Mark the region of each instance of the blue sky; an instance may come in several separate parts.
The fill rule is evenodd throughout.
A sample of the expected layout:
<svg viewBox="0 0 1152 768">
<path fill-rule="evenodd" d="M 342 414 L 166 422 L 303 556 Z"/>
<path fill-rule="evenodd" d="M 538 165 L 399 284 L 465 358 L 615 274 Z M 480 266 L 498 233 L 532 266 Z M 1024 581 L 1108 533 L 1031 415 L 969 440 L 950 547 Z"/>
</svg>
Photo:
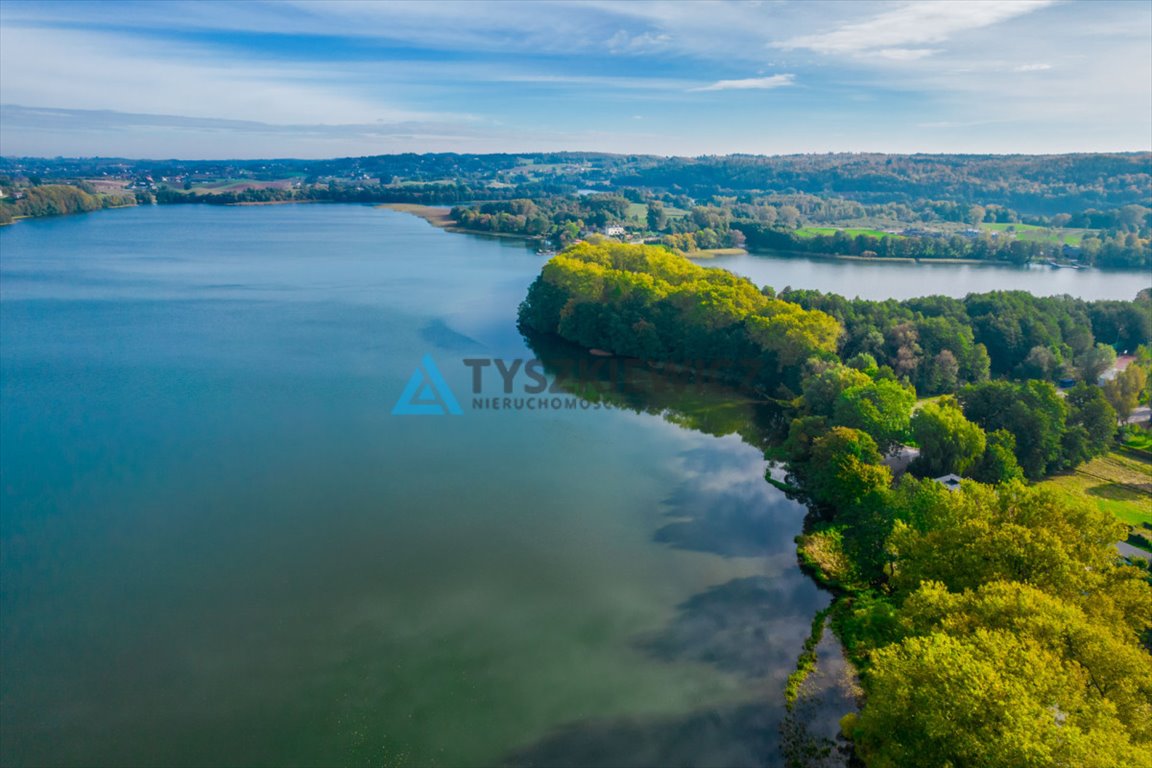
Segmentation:
<svg viewBox="0 0 1152 768">
<path fill-rule="evenodd" d="M 175 157 L 325 157 L 412 151 L 515 152 L 568 149 L 681 155 L 847 151 L 932 152 L 1049 152 L 1136 150 L 1152 147 L 1152 4 L 1143 0 L 913 0 L 905 2 L 693 1 L 611 2 L 288 0 L 281 2 L 26 2 L 5 0 L 0 7 L 0 152 L 5 155 Z"/>
</svg>

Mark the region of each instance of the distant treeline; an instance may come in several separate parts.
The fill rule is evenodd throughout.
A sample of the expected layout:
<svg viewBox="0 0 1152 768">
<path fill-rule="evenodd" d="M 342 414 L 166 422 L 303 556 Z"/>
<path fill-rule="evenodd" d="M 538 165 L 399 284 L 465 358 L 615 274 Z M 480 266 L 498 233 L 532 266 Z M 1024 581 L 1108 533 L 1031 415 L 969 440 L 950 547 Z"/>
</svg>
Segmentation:
<svg viewBox="0 0 1152 768">
<path fill-rule="evenodd" d="M 963 203 L 996 204 L 1032 212 L 1054 214 L 1075 209 L 1119 207 L 1130 203 L 1148 205 L 1152 190 L 1152 153 L 1122 154 L 1022 155 L 1009 156 L 947 155 L 823 154 L 772 157 L 741 156 L 639 160 L 613 179 L 618 185 L 681 190 L 695 197 L 750 191 L 786 190 L 872 202 L 909 201 L 919 199 L 940 199 Z"/>
<path fill-rule="evenodd" d="M 552 185 L 541 185 L 528 189 L 520 187 L 491 190 L 460 183 L 429 184 L 393 187 L 376 185 L 328 184 L 285 189 L 272 187 L 237 191 L 211 192 L 183 191 L 164 186 L 153 192 L 140 193 L 141 197 L 162 205 L 185 204 L 230 205 L 249 203 L 288 202 L 376 203 L 406 203 L 432 205 L 444 205 L 470 201 L 479 198 L 505 198 L 522 197 L 526 194 L 555 195 L 568 190 Z"/>
<path fill-rule="evenodd" d="M 752 222 L 735 221 L 730 225 L 743 233 L 748 248 L 752 250 L 780 250 L 822 254 L 848 255 L 882 258 L 945 259 L 965 259 L 1022 264 L 1064 257 L 1065 250 L 1062 244 L 984 233 L 973 236 L 877 236 L 839 232 L 827 235 L 798 236 L 792 232 Z M 1072 251 L 1078 261 L 1094 266 L 1124 268 L 1152 266 L 1152 239 L 1132 231 L 1086 235 Z"/>
<path fill-rule="evenodd" d="M 1093 210 L 1059 216 L 1055 224 L 1070 226 L 1072 221 L 1113 226 L 1113 230 L 1086 233 L 1068 253 L 1061 242 L 1025 239 L 1008 233 L 972 230 L 963 234 L 939 232 L 903 235 L 834 233 L 828 234 L 799 233 L 796 229 L 803 223 L 828 223 L 866 216 L 881 216 L 911 224 L 968 221 L 974 226 L 987 222 L 1012 224 L 1022 220 L 1015 210 L 1000 207 L 962 206 L 938 201 L 921 201 L 914 206 L 903 204 L 865 205 L 839 199 L 825 200 L 805 195 L 774 195 L 740 202 L 730 198 L 715 198 L 709 204 L 695 205 L 690 198 L 647 199 L 641 217 L 629 216 L 630 206 L 646 197 L 629 189 L 625 195 L 605 194 L 547 196 L 530 199 L 508 199 L 452 208 L 451 216 L 460 227 L 470 230 L 519 234 L 550 239 L 562 245 L 573 242 L 588 233 L 617 223 L 681 251 L 726 247 L 744 247 L 756 251 L 785 251 L 883 258 L 956 259 L 1025 263 L 1072 256 L 1083 263 L 1105 267 L 1133 268 L 1152 265 L 1152 211 L 1136 205 L 1106 214 Z"/>
<path fill-rule="evenodd" d="M 454 205 L 453 217 L 462 228 L 548 238 L 564 245 L 606 225 L 627 223 L 633 233 L 683 251 L 731 247 L 884 258 L 967 259 L 1021 263 L 1050 259 L 1071 259 L 1092 265 L 1127 268 L 1152 266 L 1152 153 L 1002 156 L 848 154 L 677 158 L 587 153 L 389 155 L 325 160 L 155 161 L 109 159 L 0 158 L 0 179 L 111 177 L 130 180 L 141 202 L 227 204 L 307 201 Z M 1023 224 L 1055 228 L 1047 232 L 986 232 L 987 226 Z M 814 225 L 857 231 L 834 234 L 796 231 Z M 243 186 L 247 180 L 257 189 L 213 191 L 214 184 Z M 875 228 L 897 230 L 901 236 L 884 236 Z M 636 203 L 646 207 L 638 221 L 634 215 Z"/>
<path fill-rule="evenodd" d="M 68 177 L 131 174 L 159 179 L 191 175 L 268 180 L 298 177 L 308 183 L 327 178 L 364 179 L 385 185 L 395 180 L 442 183 L 449 180 L 492 193 L 504 185 L 547 183 L 562 187 L 618 191 L 632 187 L 708 200 L 717 195 L 745 196 L 750 194 L 799 193 L 877 203 L 942 200 L 960 204 L 1001 205 L 1032 214 L 1052 215 L 1090 209 L 1108 210 L 1131 204 L 1152 205 L 1152 153 L 1043 155 L 939 155 L 819 154 L 765 157 L 744 155 L 679 158 L 591 153 L 461 154 L 399 154 L 325 160 L 164 161 L 97 158 L 90 159 L 0 158 L 0 173 Z M 487 194 L 469 199 L 492 199 Z"/>
</svg>

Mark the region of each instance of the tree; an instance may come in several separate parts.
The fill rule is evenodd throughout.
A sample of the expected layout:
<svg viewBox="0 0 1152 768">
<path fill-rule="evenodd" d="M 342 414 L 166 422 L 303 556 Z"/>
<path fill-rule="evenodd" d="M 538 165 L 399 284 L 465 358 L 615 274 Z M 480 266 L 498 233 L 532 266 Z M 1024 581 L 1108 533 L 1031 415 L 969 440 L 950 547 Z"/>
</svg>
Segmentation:
<svg viewBox="0 0 1152 768">
<path fill-rule="evenodd" d="M 665 230 L 668 224 L 668 218 L 662 202 L 658 201 L 650 201 L 647 206 L 647 225 L 649 229 L 655 232 L 661 232 Z"/>
<path fill-rule="evenodd" d="M 1002 630 L 981 628 L 957 637 L 941 631 L 909 638 L 875 652 L 869 676 L 869 696 L 853 731 L 857 748 L 867 765 L 879 768 L 938 768 L 942 766 L 980 766 L 984 768 L 1044 768 L 1055 765 L 1074 765 L 1083 768 L 1111 768 L 1115 766 L 1150 766 L 1148 741 L 1132 739 L 1114 705 L 1108 705 L 1090 689 L 1086 675 L 1035 640 Z"/>
<path fill-rule="evenodd" d="M 793 466 L 794 471 L 799 471 L 803 487 L 815 502 L 839 511 L 847 509 L 870 494 L 886 489 L 891 484 L 891 471 L 880 463 L 881 457 L 874 440 L 862 431 L 845 427 L 833 427 L 828 433 L 812 440 L 809 460 L 799 467 Z"/>
<path fill-rule="evenodd" d="M 876 739 L 881 755 L 909 734 L 913 739 L 928 738 L 934 718 L 978 719 L 935 734 L 950 742 L 946 759 L 962 765 L 962 758 L 981 756 L 972 764 L 1001 765 L 1000 757 L 1011 755 L 1010 765 L 1043 764 L 1110 765 L 1149 765 L 1152 745 L 1152 657 L 1141 650 L 1136 631 L 1093 610 L 1096 604 L 1110 602 L 1108 590 L 1087 596 L 1085 604 L 1066 600 L 1019 582 L 995 581 L 963 593 L 951 593 L 941 584 L 928 581 L 906 599 L 899 619 L 908 638 L 900 650 L 881 651 L 876 661 L 882 679 L 873 683 L 860 725 L 866 743 L 881 735 L 870 730 L 888 715 L 886 696 L 919 696 L 923 706 L 909 708 L 900 738 Z M 944 696 L 899 691 L 913 681 L 891 679 L 898 669 L 925 684 L 924 674 L 942 680 L 976 658 L 967 657 L 967 650 L 978 651 L 982 662 L 990 662 L 1015 644 L 1016 663 L 948 689 Z M 1008 708 L 1018 708 L 1008 728 L 1020 729 L 1010 737 L 998 719 Z M 1146 602 L 1152 597 L 1148 583 L 1128 580 Z M 909 756 L 900 765 L 934 764 L 930 755 Z M 970 740 L 969 727 L 988 729 L 981 739 Z M 1020 717 L 1025 707 L 1035 710 L 1036 718 Z M 1012 754 L 1026 741 L 1033 742 L 1025 753 Z M 880 707 L 872 711 L 875 695 L 881 696 Z M 914 652 L 921 652 L 922 665 L 913 661 Z M 1047 677 L 1052 685 L 1033 686 Z M 986 696 L 999 701 L 976 702 Z M 939 744 L 924 745 L 926 749 L 939 749 Z M 985 719 L 978 714 L 986 706 Z M 1041 672 L 1033 663 L 1047 667 Z"/>
<path fill-rule="evenodd" d="M 1015 370 L 1016 376 L 1020 378 L 1047 380 L 1053 379 L 1058 371 L 1063 361 L 1059 355 L 1050 348 L 1042 346 L 1034 346 L 1024 360 Z"/>
<path fill-rule="evenodd" d="M 1101 343 L 1097 343 L 1082 354 L 1078 361 L 1080 374 L 1083 381 L 1090 384 L 1096 384 L 1102 374 L 1113 366 L 1116 360 L 1116 352 L 1112 346 Z"/>
<path fill-rule="evenodd" d="M 906 322 L 897 324 L 890 329 L 887 335 L 887 342 L 891 352 L 892 367 L 899 376 L 910 377 L 919 365 L 922 354 L 922 349 L 918 342 L 919 338 L 919 333 L 914 323 Z"/>
<path fill-rule="evenodd" d="M 831 417 L 837 401 L 841 394 L 849 388 L 868 384 L 870 379 L 868 374 L 853 367 L 849 367 L 837 362 L 814 361 L 811 372 L 804 380 L 802 386 L 805 410 L 811 414 Z"/>
<path fill-rule="evenodd" d="M 1148 385 L 1148 373 L 1143 367 L 1135 363 L 1131 363 L 1122 371 L 1118 372 L 1114 378 L 1105 382 L 1103 386 L 1104 395 L 1115 411 L 1119 419 L 1126 421 L 1137 406 L 1142 392 Z"/>
<path fill-rule="evenodd" d="M 1068 409 L 1065 434 L 1062 439 L 1065 467 L 1074 467 L 1108 451 L 1115 437 L 1117 421 L 1117 414 L 1106 398 L 1103 391 L 1097 386 L 1082 383 L 1068 391 L 1065 399 Z"/>
<path fill-rule="evenodd" d="M 925 378 L 925 392 L 929 394 L 950 393 L 955 392 L 959 379 L 960 366 L 954 354 L 949 349 L 943 349 L 930 360 Z"/>
<path fill-rule="evenodd" d="M 1016 458 L 1028 479 L 1038 479 L 1062 466 L 1061 438 L 1065 427 L 1067 408 L 1052 383 L 1037 381 L 1020 382 L 992 381 L 965 387 L 959 395 L 965 417 L 980 425 L 987 432 L 1004 429 L 1012 433 L 1016 441 Z"/>
<path fill-rule="evenodd" d="M 910 386 L 896 381 L 878 380 L 850 387 L 841 393 L 834 404 L 833 424 L 862 430 L 871 436 L 885 453 L 900 445 L 908 436 L 912 409 L 916 401 L 915 392 Z"/>
<path fill-rule="evenodd" d="M 985 209 L 981 206 L 977 205 L 973 205 L 969 207 L 967 221 L 973 227 L 978 228 L 980 224 L 984 221 L 985 215 Z"/>
<path fill-rule="evenodd" d="M 1016 482 L 993 486 L 967 482 L 953 492 L 930 480 L 917 480 L 906 475 L 887 501 L 891 515 L 898 520 L 888 543 L 899 556 L 892 581 L 894 589 L 912 591 L 925 581 L 938 581 L 954 592 L 977 588 L 984 583 L 999 580 L 1021 581 L 1067 599 L 1080 599 L 1088 592 L 1098 590 L 1116 561 L 1114 542 L 1123 537 L 1127 526 L 1089 502 L 1071 499 L 1043 486 L 1026 486 Z"/>
<path fill-rule="evenodd" d="M 910 468 L 916 474 L 933 477 L 951 473 L 965 474 L 977 464 L 984 454 L 986 443 L 984 431 L 977 425 L 967 420 L 956 401 L 951 398 L 944 398 L 938 403 L 928 402 L 913 415 L 911 421 L 912 436 L 920 448 L 920 455 Z"/>
<path fill-rule="evenodd" d="M 1015 457 L 1016 445 L 1015 437 L 1005 429 L 998 429 L 986 434 L 986 441 L 984 453 L 971 472 L 971 478 L 980 482 L 994 485 L 1011 481 L 1024 479 L 1024 474 Z"/>
<path fill-rule="evenodd" d="M 878 373 L 879 367 L 877 362 L 874 356 L 866 352 L 860 352 L 847 361 L 848 366 L 864 373 L 869 377 L 874 377 Z"/>
</svg>

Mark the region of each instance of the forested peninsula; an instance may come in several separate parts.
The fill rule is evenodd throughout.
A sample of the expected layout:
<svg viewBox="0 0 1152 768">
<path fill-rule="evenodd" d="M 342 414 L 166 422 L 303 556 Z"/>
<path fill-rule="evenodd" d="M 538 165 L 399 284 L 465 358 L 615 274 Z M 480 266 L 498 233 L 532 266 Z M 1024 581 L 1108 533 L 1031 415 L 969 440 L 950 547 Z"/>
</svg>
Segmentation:
<svg viewBox="0 0 1152 768">
<path fill-rule="evenodd" d="M 1127 535 L 1127 526 L 1106 511 L 1037 481 L 1112 450 L 1127 436 L 1120 419 L 1150 396 L 1152 297 L 1147 289 L 1131 302 L 1093 302 L 1001 292 L 951 299 L 937 296 L 905 301 L 870 302 L 805 291 L 777 293 L 721 270 L 705 269 L 663 248 L 600 241 L 575 244 L 546 263 L 519 310 L 522 331 L 722 379 L 784 409 L 770 457 L 788 463 L 787 489 L 810 508 L 797 556 L 816 579 L 835 592 L 830 622 L 860 674 L 864 705 L 840 723 L 860 759 L 868 766 L 1152 766 L 1152 580 L 1146 560 L 1120 557 L 1114 543 Z M 919 453 L 906 472 L 894 472 L 892 458 L 912 445 Z M 1118 351 L 1134 353 L 1121 374 L 1105 379 Z"/>
<path fill-rule="evenodd" d="M 111 208 L 135 205 L 137 201 L 133 195 L 99 193 L 89 185 L 80 184 L 47 184 L 16 188 L 9 187 L 6 191 L 0 184 L 0 225 L 9 224 L 18 219 L 84 213 Z"/>
</svg>

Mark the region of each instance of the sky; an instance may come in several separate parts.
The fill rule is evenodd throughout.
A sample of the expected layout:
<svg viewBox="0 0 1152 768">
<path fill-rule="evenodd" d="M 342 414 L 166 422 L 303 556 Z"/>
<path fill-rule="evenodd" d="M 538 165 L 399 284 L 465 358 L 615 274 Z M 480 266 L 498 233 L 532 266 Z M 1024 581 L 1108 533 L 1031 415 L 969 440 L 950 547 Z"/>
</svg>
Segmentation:
<svg viewBox="0 0 1152 768">
<path fill-rule="evenodd" d="M 169 2 L 0 1 L 0 155 L 207 159 L 287 157 L 316 158 L 406 152 L 517 152 L 571 150 L 677 155 L 853 151 L 1000 153 L 1146 150 L 1152 147 L 1152 2 L 1141 0 L 933 0 L 810 2 L 806 0 L 500 1 L 249 0 Z"/>
</svg>

